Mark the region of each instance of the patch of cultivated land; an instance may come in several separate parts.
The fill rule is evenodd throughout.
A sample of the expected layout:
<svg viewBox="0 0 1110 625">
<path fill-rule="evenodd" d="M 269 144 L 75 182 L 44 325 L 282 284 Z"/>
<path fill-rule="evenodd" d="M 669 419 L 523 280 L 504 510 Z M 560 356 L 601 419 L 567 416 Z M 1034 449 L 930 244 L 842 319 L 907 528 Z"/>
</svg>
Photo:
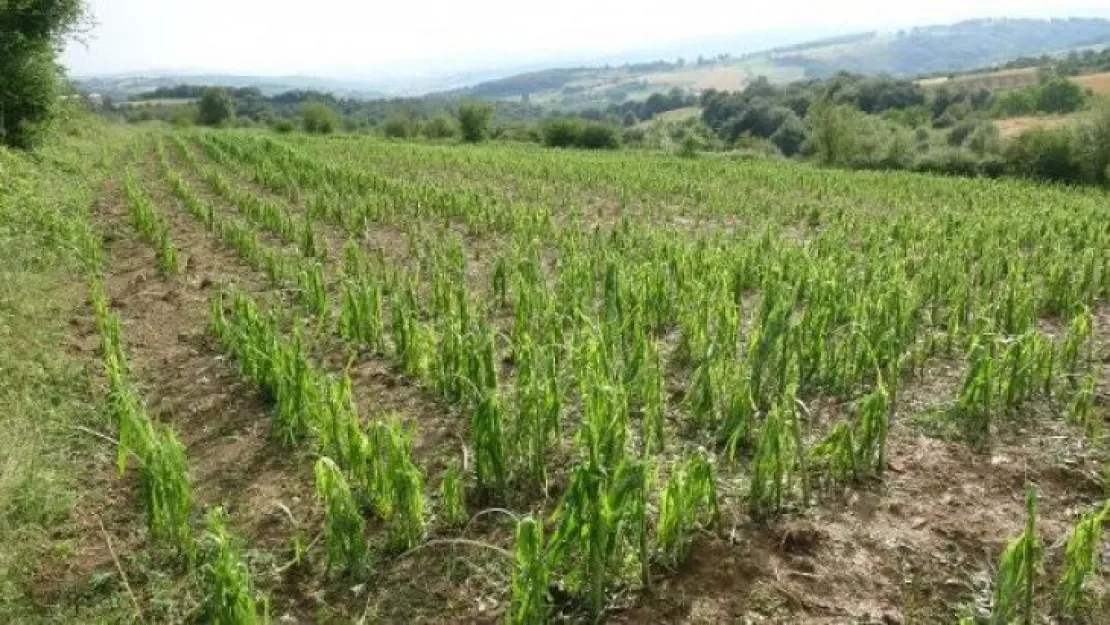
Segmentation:
<svg viewBox="0 0 1110 625">
<path fill-rule="evenodd" d="M 1074 78 L 1074 80 L 1085 87 L 1090 89 L 1094 92 L 1100 94 L 1110 94 L 1110 71 L 1101 73 L 1079 76 Z"/>
<path fill-rule="evenodd" d="M 106 241 L 101 283 L 117 316 L 132 375 L 154 421 L 172 426 L 184 446 L 196 513 L 221 504 L 243 548 L 245 569 L 275 619 L 296 622 L 405 622 L 934 623 L 998 615 L 1021 596 L 995 592 L 997 578 L 1032 573 L 1034 621 L 1106 622 L 1098 607 L 1110 588 L 1097 569 L 1082 578 L 1083 604 L 1063 602 L 1063 571 L 1084 568 L 1066 556 L 1072 528 L 1103 503 L 1110 279 L 1110 209 L 1101 191 L 887 173 L 845 173 L 789 163 L 543 150 L 510 146 L 432 146 L 358 139 L 316 139 L 221 131 L 144 135 L 130 159 L 134 182 L 148 194 L 177 251 L 177 271 L 161 276 L 155 246 L 134 231 L 121 176 L 104 187 L 90 219 Z M 101 547 L 84 551 L 67 575 L 51 569 L 51 597 L 73 597 L 92 577 L 126 575 L 139 612 L 171 620 L 207 613 L 211 590 L 150 540 L 132 469 L 117 481 L 106 466 L 89 484 L 114 491 L 106 521 L 122 563 Z M 1025 493 L 1034 491 L 1042 566 L 1022 570 L 1000 556 L 1028 524 Z M 263 331 L 289 350 L 260 368 L 230 344 Z M 101 345 L 92 313 L 82 310 L 73 326 L 79 356 L 94 359 Z M 330 458 L 349 488 L 347 500 L 317 490 L 320 458 Z M 213 295 L 235 290 L 257 303 L 253 323 L 229 297 L 213 305 Z M 214 333 L 213 311 L 220 311 L 232 330 Z M 301 419 L 297 437 L 281 436 L 293 416 Z"/>
<path fill-rule="evenodd" d="M 1061 128 L 1080 119 L 1081 115 L 1030 115 L 998 119 L 994 123 L 1002 137 L 1013 137 L 1032 130 Z"/>
</svg>

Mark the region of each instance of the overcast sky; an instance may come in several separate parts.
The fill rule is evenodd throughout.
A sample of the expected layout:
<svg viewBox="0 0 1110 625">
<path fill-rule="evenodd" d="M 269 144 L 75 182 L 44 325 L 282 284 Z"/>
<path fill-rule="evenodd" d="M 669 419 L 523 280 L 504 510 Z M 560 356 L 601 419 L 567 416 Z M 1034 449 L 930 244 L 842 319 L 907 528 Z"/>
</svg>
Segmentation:
<svg viewBox="0 0 1110 625">
<path fill-rule="evenodd" d="M 395 75 L 420 68 L 455 69 L 534 62 L 555 56 L 611 54 L 701 37 L 772 31 L 851 31 L 949 22 L 974 17 L 1003 16 L 1110 16 L 1110 0 L 774 0 L 746 3 L 735 0 L 546 0 L 538 3 L 503 0 L 417 0 L 381 2 L 358 0 L 193 0 L 187 2 L 156 0 L 90 0 L 95 24 L 85 44 L 75 43 L 68 48 L 64 61 L 75 75 L 152 70 L 199 70 L 232 73 L 289 74 L 372 77 Z"/>
</svg>

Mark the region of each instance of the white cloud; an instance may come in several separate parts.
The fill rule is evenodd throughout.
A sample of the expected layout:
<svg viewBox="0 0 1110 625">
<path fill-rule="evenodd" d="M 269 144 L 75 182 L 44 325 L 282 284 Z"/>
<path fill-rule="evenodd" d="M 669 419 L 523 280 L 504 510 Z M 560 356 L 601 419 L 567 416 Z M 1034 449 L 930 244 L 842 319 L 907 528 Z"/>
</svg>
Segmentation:
<svg viewBox="0 0 1110 625">
<path fill-rule="evenodd" d="M 64 59 L 74 73 L 84 74 L 173 68 L 277 74 L 361 74 L 370 77 L 432 66 L 443 69 L 492 64 L 504 65 L 532 61 L 556 54 L 600 54 L 705 36 L 776 30 L 847 31 L 953 21 L 980 16 L 1110 15 L 1110 0 L 847 0 L 839 1 L 778 0 L 749 6 L 729 0 L 562 0 L 558 2 L 512 2 L 508 0 L 411 0 L 407 2 L 361 2 L 357 0 L 315 0 L 307 3 L 288 0 L 193 0 L 189 3 L 158 0 L 91 0 L 96 25 L 87 45 L 73 44 Z"/>
</svg>

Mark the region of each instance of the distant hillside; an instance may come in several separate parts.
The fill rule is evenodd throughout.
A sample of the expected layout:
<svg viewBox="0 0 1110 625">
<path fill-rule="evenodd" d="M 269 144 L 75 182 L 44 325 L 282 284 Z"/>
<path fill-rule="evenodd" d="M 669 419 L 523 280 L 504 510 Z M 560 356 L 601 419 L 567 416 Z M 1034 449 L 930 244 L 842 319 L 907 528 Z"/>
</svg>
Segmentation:
<svg viewBox="0 0 1110 625">
<path fill-rule="evenodd" d="M 871 32 L 850 34 L 733 57 L 726 52 L 692 59 L 600 67 L 577 67 L 541 70 L 489 81 L 444 93 L 456 97 L 526 100 L 534 104 L 573 109 L 616 103 L 678 88 L 689 91 L 739 89 L 759 75 L 778 83 L 829 76 L 839 71 L 867 74 L 889 74 L 905 77 L 963 71 L 999 64 L 1019 57 L 1061 53 L 1077 48 L 1110 43 L 1110 20 L 1078 18 L 1049 20 L 1029 19 L 984 19 L 891 32 Z"/>
<path fill-rule="evenodd" d="M 256 87 L 267 97 L 291 91 L 313 90 L 330 93 L 340 97 L 367 99 L 379 98 L 385 95 L 368 84 L 360 82 L 307 76 L 291 76 L 273 77 L 242 75 L 221 75 L 189 74 L 155 75 L 126 74 L 98 77 L 82 78 L 74 81 L 81 90 L 100 93 L 121 100 L 160 89 L 172 88 L 181 85 L 217 85 L 237 88 Z"/>
<path fill-rule="evenodd" d="M 737 90 L 761 75 L 778 84 L 804 79 L 826 77 L 840 71 L 868 74 L 884 73 L 905 77 L 940 75 L 998 65 L 1017 58 L 1063 53 L 1073 49 L 1110 44 L 1110 20 L 1080 18 L 1051 20 L 1021 19 L 976 20 L 890 32 L 867 32 L 841 35 L 752 53 L 753 46 L 772 44 L 768 39 L 736 37 L 704 39 L 705 54 L 673 60 L 588 66 L 580 62 L 570 67 L 541 69 L 506 76 L 492 69 L 411 78 L 401 82 L 369 77 L 365 80 L 349 80 L 304 76 L 265 77 L 244 75 L 166 74 L 133 74 L 87 78 L 75 81 L 81 90 L 98 92 L 119 99 L 183 84 L 259 88 L 266 97 L 290 91 L 319 90 L 342 98 L 375 99 L 403 94 L 414 95 L 438 89 L 431 98 L 453 100 L 469 97 L 528 103 L 548 108 L 574 110 L 648 99 L 653 94 L 680 90 L 691 94 L 710 89 Z M 684 43 L 682 49 L 698 50 L 697 41 Z M 624 59 L 643 58 L 646 52 L 625 55 Z"/>
</svg>

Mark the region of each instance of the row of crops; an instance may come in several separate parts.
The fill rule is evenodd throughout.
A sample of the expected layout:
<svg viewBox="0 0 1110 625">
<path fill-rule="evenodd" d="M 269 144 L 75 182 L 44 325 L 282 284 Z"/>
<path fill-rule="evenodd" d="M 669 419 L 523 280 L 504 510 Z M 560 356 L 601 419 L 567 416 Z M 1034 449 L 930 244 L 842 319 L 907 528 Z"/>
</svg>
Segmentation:
<svg viewBox="0 0 1110 625">
<path fill-rule="evenodd" d="M 160 180 L 192 218 L 284 296 L 269 299 L 229 287 L 211 301 L 210 332 L 273 409 L 273 435 L 287 445 L 313 449 L 328 570 L 359 578 L 372 566 L 367 521 L 388 528 L 383 553 L 407 552 L 485 509 L 504 509 L 515 521 L 512 549 L 479 543 L 504 555 L 511 575 L 509 622 L 540 624 L 558 612 L 601 618 L 618 592 L 653 589 L 655 576 L 681 567 L 699 533 L 717 527 L 727 506 L 764 525 L 814 505 L 818 499 L 883 479 L 891 422 L 904 415 L 903 391 L 928 379 L 938 364 L 955 364 L 963 377 L 943 407 L 945 418 L 968 444 L 980 450 L 1031 415 L 1069 421 L 1092 448 L 1102 444 L 1093 312 L 1110 292 L 1108 209 L 1093 196 L 1032 188 L 1024 211 L 998 198 L 1026 187 L 977 187 L 905 176 L 853 178 L 855 189 L 840 174 L 766 164 L 676 163 L 673 171 L 633 156 L 515 159 L 495 148 L 471 151 L 334 141 L 298 144 L 252 134 L 210 133 L 153 138 Z M 386 360 L 455 419 L 466 450 L 442 471 L 435 489 L 411 444 L 422 425 L 400 414 L 359 415 L 349 374 L 329 371 L 313 351 L 322 336 L 354 356 Z M 1042 589 L 1035 495 L 1029 494 L 1028 525 L 999 559 L 991 611 L 998 623 L 1033 617 L 1035 589 Z M 164 453 L 174 466 L 145 481 L 175 495 L 173 533 L 188 536 L 188 483 L 179 444 L 164 430 L 119 419 L 121 458 Z M 1066 544 L 1062 578 L 1050 592 L 1061 612 L 1083 609 L 1107 509 L 1095 509 L 1081 519 Z M 154 248 L 161 273 L 177 270 L 171 231 L 134 176 L 123 185 L 136 229 Z M 383 230 L 401 238 L 392 247 L 373 244 Z M 916 198 L 937 191 L 927 211 Z"/>
<path fill-rule="evenodd" d="M 147 411 L 143 397 L 132 377 L 119 317 L 111 307 L 99 275 L 95 273 L 89 282 L 89 299 L 99 337 L 103 370 L 107 383 L 107 407 L 117 438 L 117 471 L 122 479 L 131 468 L 135 472 L 136 496 L 143 505 L 149 533 L 156 543 L 172 551 L 180 564 L 196 582 L 203 595 L 198 614 L 211 622 L 249 624 L 265 622 L 266 598 L 255 590 L 249 568 L 243 556 L 241 541 L 228 527 L 227 514 L 219 505 L 200 512 L 195 506 L 185 450 L 173 428 L 152 418 Z M 130 217 L 138 235 L 155 248 L 158 273 L 166 275 L 177 271 L 176 252 L 170 229 L 146 194 L 132 177 L 128 176 L 123 189 Z M 199 530 L 192 527 L 195 516 L 204 517 Z M 90 247 L 91 257 L 100 258 L 99 249 Z M 142 619 L 142 612 L 136 601 L 135 616 Z M 94 267 L 98 260 L 89 259 Z"/>
</svg>

